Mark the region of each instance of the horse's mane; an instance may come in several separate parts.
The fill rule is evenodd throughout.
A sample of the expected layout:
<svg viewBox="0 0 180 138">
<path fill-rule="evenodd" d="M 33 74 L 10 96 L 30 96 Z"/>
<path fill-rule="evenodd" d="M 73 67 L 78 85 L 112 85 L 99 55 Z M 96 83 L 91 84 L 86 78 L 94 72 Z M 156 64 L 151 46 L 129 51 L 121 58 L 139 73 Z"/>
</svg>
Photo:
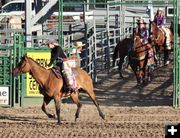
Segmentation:
<svg viewBox="0 0 180 138">
<path fill-rule="evenodd" d="M 48 70 L 46 68 L 42 66 L 36 61 L 34 59 L 30 57 L 26 56 L 26 57 L 37 64 L 37 66 L 41 67 L 42 68 Z"/>
<path fill-rule="evenodd" d="M 151 22 L 151 26 L 152 25 L 157 29 L 159 30 L 158 26 L 154 23 L 156 22 Z"/>
</svg>

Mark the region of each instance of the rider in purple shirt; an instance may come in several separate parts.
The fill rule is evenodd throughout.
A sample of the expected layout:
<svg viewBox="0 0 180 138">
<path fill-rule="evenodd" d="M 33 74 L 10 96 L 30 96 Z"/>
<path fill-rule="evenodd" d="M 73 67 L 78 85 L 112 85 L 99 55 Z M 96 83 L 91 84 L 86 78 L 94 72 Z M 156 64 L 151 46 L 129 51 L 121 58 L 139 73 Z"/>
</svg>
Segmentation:
<svg viewBox="0 0 180 138">
<path fill-rule="evenodd" d="M 162 27 L 164 24 L 164 16 L 162 10 L 159 8 L 157 11 L 156 16 L 155 14 L 154 20 L 155 24 L 159 27 Z"/>
<path fill-rule="evenodd" d="M 143 19 L 139 19 L 137 23 L 138 25 L 138 31 L 137 29 L 139 36 L 140 34 L 140 37 L 142 41 L 142 43 L 147 44 L 148 43 L 149 33 L 149 32 L 146 26 L 146 21 L 145 23 Z"/>
</svg>

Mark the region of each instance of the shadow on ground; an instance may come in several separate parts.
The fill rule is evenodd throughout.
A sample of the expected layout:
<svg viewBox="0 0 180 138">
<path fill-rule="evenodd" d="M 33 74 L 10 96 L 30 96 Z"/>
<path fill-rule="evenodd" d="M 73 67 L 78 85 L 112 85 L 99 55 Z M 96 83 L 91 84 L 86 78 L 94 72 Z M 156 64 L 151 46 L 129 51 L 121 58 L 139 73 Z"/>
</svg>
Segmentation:
<svg viewBox="0 0 180 138">
<path fill-rule="evenodd" d="M 94 88 L 98 101 L 100 105 L 113 106 L 172 106 L 173 102 L 173 74 L 172 69 L 173 71 L 173 65 L 170 65 L 160 68 L 154 72 L 153 77 L 153 81 L 148 85 L 142 88 L 138 88 L 136 85 L 136 79 L 133 73 L 128 69 L 124 71 L 124 75 L 125 77 L 124 79 L 120 79 L 118 73 L 118 71 L 116 70 L 108 74 L 107 73 L 99 74 L 98 75 L 98 82 L 94 84 Z M 92 105 L 92 102 L 87 94 L 81 93 L 80 94 L 81 102 L 87 104 L 91 103 Z M 69 100 L 65 100 L 62 102 L 70 102 Z"/>
</svg>

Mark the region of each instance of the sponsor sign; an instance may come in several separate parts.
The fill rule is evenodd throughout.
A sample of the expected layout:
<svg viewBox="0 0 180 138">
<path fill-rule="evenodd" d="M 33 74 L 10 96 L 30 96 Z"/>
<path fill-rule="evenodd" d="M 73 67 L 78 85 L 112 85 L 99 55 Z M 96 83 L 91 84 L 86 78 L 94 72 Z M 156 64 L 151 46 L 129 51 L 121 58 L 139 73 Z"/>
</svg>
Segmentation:
<svg viewBox="0 0 180 138">
<path fill-rule="evenodd" d="M 27 72 L 26 88 L 26 96 L 42 96 L 39 92 L 39 88 L 38 90 L 39 85 L 32 76 L 28 73 Z M 42 66 L 46 68 L 48 64 L 50 61 L 50 52 L 27 52 L 27 56 L 32 58 L 37 62 L 38 62 L 40 66 Z"/>
<path fill-rule="evenodd" d="M 0 105 L 8 105 L 9 103 L 9 87 L 6 87 L 0 86 Z"/>
</svg>

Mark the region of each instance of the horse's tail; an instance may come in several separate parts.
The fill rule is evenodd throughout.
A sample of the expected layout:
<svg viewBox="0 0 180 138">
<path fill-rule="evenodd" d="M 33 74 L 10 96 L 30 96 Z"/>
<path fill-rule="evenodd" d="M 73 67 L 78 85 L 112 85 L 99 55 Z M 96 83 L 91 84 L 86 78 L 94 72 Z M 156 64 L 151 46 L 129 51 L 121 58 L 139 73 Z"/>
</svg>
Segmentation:
<svg viewBox="0 0 180 138">
<path fill-rule="evenodd" d="M 118 55 L 119 51 L 119 47 L 120 43 L 118 43 L 115 48 L 114 50 L 113 57 L 113 68 L 115 65 L 116 59 L 118 58 L 119 54 Z"/>
</svg>

